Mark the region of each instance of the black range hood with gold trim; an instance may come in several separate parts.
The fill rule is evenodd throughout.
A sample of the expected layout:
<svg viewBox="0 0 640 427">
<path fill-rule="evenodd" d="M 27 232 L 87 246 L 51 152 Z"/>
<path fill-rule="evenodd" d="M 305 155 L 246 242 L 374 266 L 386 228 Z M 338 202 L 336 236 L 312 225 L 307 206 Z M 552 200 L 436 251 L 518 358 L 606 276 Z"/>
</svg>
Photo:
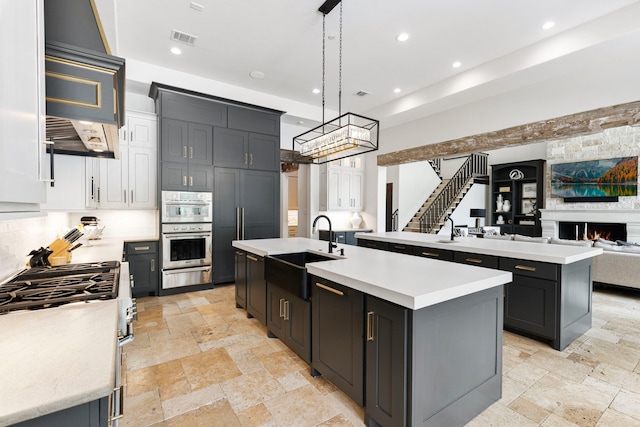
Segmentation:
<svg viewBox="0 0 640 427">
<path fill-rule="evenodd" d="M 92 0 L 58 0 L 45 2 L 45 74 L 47 129 L 47 138 L 53 141 L 55 153 L 118 158 L 118 128 L 124 124 L 125 59 L 108 54 L 109 50 Z"/>
</svg>

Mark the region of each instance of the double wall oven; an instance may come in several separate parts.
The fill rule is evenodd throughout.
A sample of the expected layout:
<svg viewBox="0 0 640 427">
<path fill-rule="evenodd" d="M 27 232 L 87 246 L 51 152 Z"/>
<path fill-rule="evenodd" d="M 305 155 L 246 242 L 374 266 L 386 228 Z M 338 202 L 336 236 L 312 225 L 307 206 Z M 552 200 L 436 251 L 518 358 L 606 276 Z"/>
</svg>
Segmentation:
<svg viewBox="0 0 640 427">
<path fill-rule="evenodd" d="M 211 283 L 213 267 L 212 262 L 212 192 L 192 192 L 162 191 L 161 215 L 162 289 L 172 289 L 187 286 Z"/>
</svg>

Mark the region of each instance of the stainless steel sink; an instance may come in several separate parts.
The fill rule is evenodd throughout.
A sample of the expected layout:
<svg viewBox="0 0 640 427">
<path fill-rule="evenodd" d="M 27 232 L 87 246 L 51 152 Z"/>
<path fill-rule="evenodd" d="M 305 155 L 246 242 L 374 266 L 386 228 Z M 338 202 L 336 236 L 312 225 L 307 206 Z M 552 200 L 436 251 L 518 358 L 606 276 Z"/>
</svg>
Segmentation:
<svg viewBox="0 0 640 427">
<path fill-rule="evenodd" d="M 265 257 L 265 280 L 278 286 L 287 291 L 304 299 L 310 298 L 310 284 L 308 278 L 306 267 L 306 263 L 328 261 L 338 259 L 325 255 L 306 251 L 300 252 L 272 255 Z"/>
</svg>

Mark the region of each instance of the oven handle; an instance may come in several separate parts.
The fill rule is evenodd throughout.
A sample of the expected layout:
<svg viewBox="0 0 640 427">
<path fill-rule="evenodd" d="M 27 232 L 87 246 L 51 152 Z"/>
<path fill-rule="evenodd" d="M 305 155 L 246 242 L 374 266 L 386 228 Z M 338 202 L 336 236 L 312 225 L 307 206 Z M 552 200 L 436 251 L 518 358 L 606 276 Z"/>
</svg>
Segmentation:
<svg viewBox="0 0 640 427">
<path fill-rule="evenodd" d="M 206 238 L 211 236 L 211 232 L 201 233 L 202 232 L 198 232 L 196 233 L 163 233 L 163 238 L 171 240 L 174 239 L 184 239 L 186 238 L 191 239 Z"/>
<path fill-rule="evenodd" d="M 201 271 L 209 271 L 211 270 L 211 266 L 203 266 L 205 267 L 200 267 L 180 268 L 172 270 L 163 270 L 163 274 L 167 275 L 178 274 Z"/>
</svg>

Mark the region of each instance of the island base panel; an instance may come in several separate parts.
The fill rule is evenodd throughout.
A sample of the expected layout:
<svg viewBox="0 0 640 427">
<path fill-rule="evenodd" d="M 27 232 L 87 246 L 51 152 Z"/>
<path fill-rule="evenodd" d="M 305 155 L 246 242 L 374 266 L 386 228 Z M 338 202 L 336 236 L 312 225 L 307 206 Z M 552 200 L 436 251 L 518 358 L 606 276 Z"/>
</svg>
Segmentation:
<svg viewBox="0 0 640 427">
<path fill-rule="evenodd" d="M 588 259 L 568 265 L 563 265 L 562 270 L 560 297 L 562 310 L 559 314 L 560 318 L 560 327 L 558 339 L 552 343 L 553 348 L 561 351 L 592 327 L 592 260 Z"/>
<path fill-rule="evenodd" d="M 501 398 L 502 388 L 502 360 L 503 290 L 500 286 L 413 312 L 411 339 L 409 422 L 410 426 L 462 426 Z"/>
</svg>

